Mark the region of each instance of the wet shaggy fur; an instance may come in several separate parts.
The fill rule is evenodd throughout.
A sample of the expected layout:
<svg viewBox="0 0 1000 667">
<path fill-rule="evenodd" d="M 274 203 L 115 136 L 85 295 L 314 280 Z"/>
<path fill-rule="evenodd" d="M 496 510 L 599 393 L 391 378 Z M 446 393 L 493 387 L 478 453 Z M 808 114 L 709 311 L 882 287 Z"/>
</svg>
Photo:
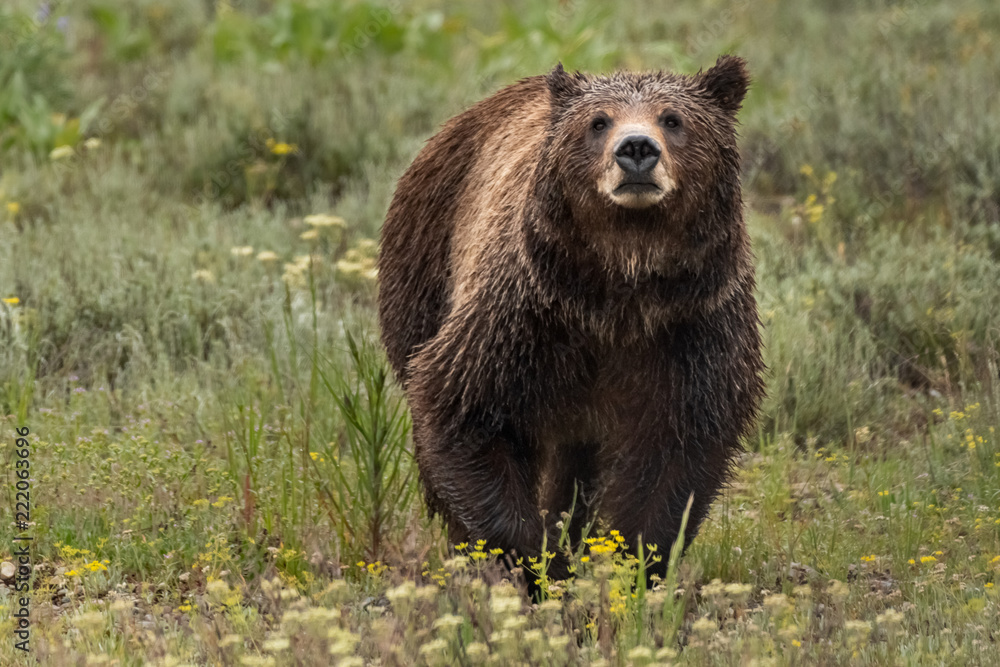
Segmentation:
<svg viewBox="0 0 1000 667">
<path fill-rule="evenodd" d="M 552 546 L 556 522 L 579 492 L 572 526 L 598 516 L 635 546 L 638 538 L 667 548 L 675 541 L 688 497 L 695 494 L 686 537 L 692 537 L 730 473 L 732 459 L 753 423 L 764 390 L 751 249 L 743 218 L 735 123 L 749 81 L 742 59 L 726 56 L 709 70 L 690 77 L 664 72 L 599 76 L 566 73 L 560 65 L 548 75 L 521 80 L 450 120 L 425 146 L 400 181 L 381 234 L 379 312 L 384 345 L 412 410 L 416 456 L 429 507 L 447 521 L 452 542 L 480 539 L 523 556 L 538 556 L 546 529 Z M 644 129 L 662 145 L 661 200 L 643 209 L 620 206 L 601 188 L 616 172 L 609 137 L 624 123 Z M 557 558 L 550 574 L 565 575 L 565 562 Z"/>
</svg>

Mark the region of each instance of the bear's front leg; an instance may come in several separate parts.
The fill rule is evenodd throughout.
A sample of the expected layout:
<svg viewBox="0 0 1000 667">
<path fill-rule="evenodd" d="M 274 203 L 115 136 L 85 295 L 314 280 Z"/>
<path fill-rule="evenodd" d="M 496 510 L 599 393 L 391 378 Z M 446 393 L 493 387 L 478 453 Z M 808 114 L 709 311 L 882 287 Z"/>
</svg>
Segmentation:
<svg viewBox="0 0 1000 667">
<path fill-rule="evenodd" d="M 629 366 L 621 370 L 607 394 L 614 397 L 615 426 L 602 450 L 602 468 L 609 472 L 600 513 L 612 529 L 620 530 L 634 550 L 640 533 L 644 542 L 657 544 L 662 560 L 650 572 L 665 575 L 669 550 L 678 536 L 685 507 L 694 494 L 684 538 L 686 544 L 694 538 L 713 501 L 731 475 L 733 457 L 741 451 L 740 439 L 752 422 L 761 393 L 759 349 L 755 316 L 738 303 L 725 305 L 709 318 L 671 327 L 652 346 L 629 355 Z"/>
<path fill-rule="evenodd" d="M 678 442 L 661 441 L 659 446 L 650 446 L 650 442 L 634 443 L 624 451 L 619 450 L 608 485 L 604 492 L 601 514 L 610 528 L 620 531 L 633 553 L 637 553 L 639 536 L 645 545 L 656 544 L 661 561 L 648 567 L 647 575 L 658 574 L 661 578 L 665 577 L 670 549 L 678 537 L 685 508 L 693 493 L 693 500 L 684 536 L 685 546 L 694 538 L 713 501 L 724 484 L 729 466 L 729 461 L 723 448 L 710 448 L 713 452 L 697 451 L 697 444 L 688 449 Z"/>
<path fill-rule="evenodd" d="M 489 548 L 515 549 L 520 556 L 537 556 L 541 543 L 542 526 L 536 499 L 538 478 L 536 457 L 532 446 L 520 441 L 508 423 L 497 423 L 490 419 L 470 418 L 457 425 L 438 422 L 433 414 L 415 414 L 414 433 L 416 459 L 431 509 L 442 515 L 449 527 L 449 538 L 453 543 L 485 539 Z"/>
</svg>

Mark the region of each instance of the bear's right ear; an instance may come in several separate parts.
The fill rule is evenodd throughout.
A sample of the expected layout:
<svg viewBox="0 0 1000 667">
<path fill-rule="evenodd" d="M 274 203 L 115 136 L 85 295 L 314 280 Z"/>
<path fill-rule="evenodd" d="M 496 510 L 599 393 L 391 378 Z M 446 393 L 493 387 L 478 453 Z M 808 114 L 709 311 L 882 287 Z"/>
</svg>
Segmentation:
<svg viewBox="0 0 1000 667">
<path fill-rule="evenodd" d="M 546 77 L 546 82 L 553 99 L 558 105 L 562 105 L 580 92 L 580 82 L 581 78 L 579 74 L 571 75 L 564 70 L 560 61 L 551 72 Z"/>
<path fill-rule="evenodd" d="M 699 72 L 694 79 L 725 111 L 732 113 L 739 111 L 749 85 L 749 75 L 745 60 L 739 57 L 728 55 L 720 56 L 715 65 L 705 72 Z"/>
</svg>

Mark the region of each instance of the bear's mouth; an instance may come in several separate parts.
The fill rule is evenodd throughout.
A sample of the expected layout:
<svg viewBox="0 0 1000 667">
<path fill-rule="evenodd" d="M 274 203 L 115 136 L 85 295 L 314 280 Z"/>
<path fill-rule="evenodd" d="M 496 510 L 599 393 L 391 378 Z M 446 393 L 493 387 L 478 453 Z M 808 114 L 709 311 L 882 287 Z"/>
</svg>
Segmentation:
<svg viewBox="0 0 1000 667">
<path fill-rule="evenodd" d="M 618 185 L 613 191 L 615 195 L 629 194 L 634 195 L 641 195 L 650 194 L 661 190 L 660 186 L 653 182 L 647 181 L 630 181 Z"/>
</svg>

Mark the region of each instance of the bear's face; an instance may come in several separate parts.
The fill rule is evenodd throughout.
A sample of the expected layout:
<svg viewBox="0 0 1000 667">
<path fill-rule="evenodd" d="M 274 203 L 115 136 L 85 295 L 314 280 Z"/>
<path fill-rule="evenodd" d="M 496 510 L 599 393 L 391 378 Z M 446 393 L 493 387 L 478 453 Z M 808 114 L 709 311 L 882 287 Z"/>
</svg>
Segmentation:
<svg viewBox="0 0 1000 667">
<path fill-rule="evenodd" d="M 657 204 L 677 189 L 677 153 L 687 141 L 687 132 L 682 119 L 687 114 L 662 91 L 650 90 L 631 95 L 628 90 L 616 90 L 609 86 L 601 86 L 582 93 L 574 100 L 560 124 L 559 135 L 574 146 L 575 159 L 566 166 L 579 171 L 572 176 L 577 182 L 584 183 L 616 205 L 631 209 L 643 209 Z"/>
<path fill-rule="evenodd" d="M 690 77 L 667 73 L 637 74 L 625 73 L 602 77 L 566 73 L 559 64 L 546 78 L 553 103 L 552 153 L 560 157 L 559 173 L 563 190 L 575 207 L 593 212 L 604 207 L 644 210 L 665 207 L 674 211 L 705 208 L 701 200 L 719 178 L 738 178 L 738 165 L 735 150 L 735 117 L 747 89 L 748 78 L 743 59 L 725 56 L 709 71 Z"/>
</svg>

